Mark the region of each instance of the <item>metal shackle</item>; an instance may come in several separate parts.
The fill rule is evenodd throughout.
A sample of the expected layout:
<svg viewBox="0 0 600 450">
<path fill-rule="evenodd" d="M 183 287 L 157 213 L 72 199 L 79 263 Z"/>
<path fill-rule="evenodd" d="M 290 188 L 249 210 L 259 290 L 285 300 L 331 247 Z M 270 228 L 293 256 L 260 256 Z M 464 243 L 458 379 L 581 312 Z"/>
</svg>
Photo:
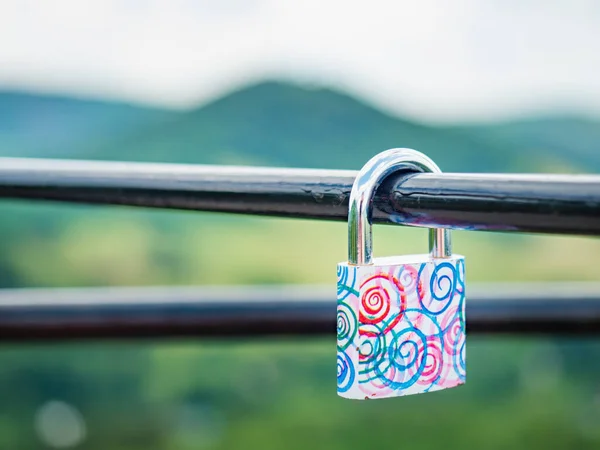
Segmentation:
<svg viewBox="0 0 600 450">
<path fill-rule="evenodd" d="M 397 148 L 384 151 L 376 155 L 367 162 L 359 172 L 353 184 L 349 201 L 348 226 L 348 263 L 355 265 L 367 265 L 372 263 L 372 200 L 376 190 L 387 176 L 401 169 L 435 173 L 441 173 L 439 167 L 428 157 L 422 153 L 415 150 L 403 148 Z M 443 258 L 451 256 L 451 245 L 450 230 L 442 228 L 431 228 L 429 236 L 429 250 L 432 258 Z"/>
</svg>

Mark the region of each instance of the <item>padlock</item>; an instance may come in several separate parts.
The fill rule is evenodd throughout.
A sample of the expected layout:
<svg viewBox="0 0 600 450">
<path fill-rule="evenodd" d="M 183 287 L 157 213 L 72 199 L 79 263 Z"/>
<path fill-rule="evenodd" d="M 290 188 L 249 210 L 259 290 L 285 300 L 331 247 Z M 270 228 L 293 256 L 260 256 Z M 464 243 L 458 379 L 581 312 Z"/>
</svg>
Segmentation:
<svg viewBox="0 0 600 450">
<path fill-rule="evenodd" d="M 466 382 L 465 340 L 465 274 L 464 257 L 451 252 L 450 230 L 446 229 L 429 229 L 430 254 L 396 256 L 372 259 L 372 238 L 371 203 L 376 189 L 390 173 L 400 170 L 441 173 L 439 167 L 424 154 L 410 149 L 391 149 L 376 155 L 362 168 L 354 182 L 349 201 L 348 230 L 348 261 L 337 265 L 337 389 L 340 396 L 353 399 L 375 399 L 429 392 L 457 386 Z"/>
</svg>

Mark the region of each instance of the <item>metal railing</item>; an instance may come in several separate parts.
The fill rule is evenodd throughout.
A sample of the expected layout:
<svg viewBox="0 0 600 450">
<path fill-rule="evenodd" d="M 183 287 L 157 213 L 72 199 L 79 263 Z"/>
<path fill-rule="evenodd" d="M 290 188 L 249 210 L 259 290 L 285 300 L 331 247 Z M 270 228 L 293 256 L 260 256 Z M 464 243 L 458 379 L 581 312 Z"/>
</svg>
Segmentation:
<svg viewBox="0 0 600 450">
<path fill-rule="evenodd" d="M 335 291 L 293 289 L 288 287 L 267 289 L 186 289 L 13 290 L 0 292 L 0 340 L 97 337 L 169 336 L 291 335 L 333 333 L 335 328 Z M 346 171 L 137 163 L 0 158 L 0 197 L 98 204 L 109 204 L 332 220 L 347 220 L 349 195 L 356 172 Z M 473 174 L 427 174 L 404 172 L 389 177 L 378 190 L 373 203 L 373 222 L 460 229 L 592 235 L 600 235 L 600 176 Z M 469 290 L 468 326 L 470 332 L 557 333 L 600 333 L 600 287 L 596 285 L 561 285 L 504 287 Z"/>
<path fill-rule="evenodd" d="M 167 208 L 346 221 L 348 216 L 348 197 L 357 172 L 310 169 L 296 169 L 86 161 L 0 158 L 0 197 L 38 199 L 85 203 L 130 205 L 157 208 Z M 600 176 L 577 175 L 481 174 L 452 173 L 434 174 L 398 173 L 388 178 L 375 195 L 373 213 L 374 223 L 402 223 L 406 225 L 451 227 L 457 229 L 600 235 Z"/>
<path fill-rule="evenodd" d="M 137 288 L 19 289 L 0 291 L 0 341 L 69 340 L 86 338 L 177 337 L 225 337 L 282 335 L 289 336 L 331 335 L 335 331 L 336 312 L 334 287 L 275 286 L 270 287 L 201 288 L 191 287 Z M 524 334 L 595 334 L 600 330 L 600 284 L 574 283 L 475 285 L 469 287 L 469 299 L 466 306 L 467 332 L 481 334 L 515 333 Z"/>
</svg>

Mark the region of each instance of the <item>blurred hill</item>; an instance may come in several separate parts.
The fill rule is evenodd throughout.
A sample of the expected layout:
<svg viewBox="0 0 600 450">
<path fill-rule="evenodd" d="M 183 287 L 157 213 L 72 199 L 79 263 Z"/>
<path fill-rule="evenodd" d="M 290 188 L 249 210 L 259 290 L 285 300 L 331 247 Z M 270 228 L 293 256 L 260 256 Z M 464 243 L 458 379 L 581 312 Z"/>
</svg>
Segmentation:
<svg viewBox="0 0 600 450">
<path fill-rule="evenodd" d="M 214 164 L 244 164 L 278 166 L 338 168 L 358 168 L 375 153 L 388 148 L 400 146 L 414 148 L 427 153 L 446 171 L 537 171 L 541 170 L 568 171 L 575 169 L 600 170 L 600 128 L 598 122 L 570 117 L 539 118 L 499 124 L 459 126 L 431 126 L 388 115 L 357 99 L 330 89 L 315 89 L 277 82 L 266 82 L 244 88 L 199 108 L 182 112 L 154 109 L 120 103 L 18 93 L 0 93 L 0 155 Z"/>
<path fill-rule="evenodd" d="M 328 89 L 311 89 L 283 83 L 267 82 L 245 88 L 198 109 L 190 111 L 163 125 L 137 130 L 111 147 L 98 147 L 94 153 L 100 158 L 197 163 L 235 164 L 240 163 L 260 165 L 352 169 L 357 169 L 375 153 L 394 146 L 413 147 L 428 154 L 447 170 L 507 170 L 506 157 L 492 143 L 463 131 L 431 127 L 387 115 L 347 95 Z"/>
<path fill-rule="evenodd" d="M 0 92 L 0 156 L 83 158 L 88 157 L 86 150 L 92 145 L 108 145 L 120 136 L 140 127 L 147 127 L 171 117 L 172 113 L 168 111 L 142 107 L 116 102 L 91 100 L 59 96 L 17 92 Z"/>
<path fill-rule="evenodd" d="M 540 171 L 548 168 L 543 165 L 551 159 L 556 163 L 565 163 L 554 168 L 549 168 L 560 172 L 574 166 L 579 170 L 594 172 L 600 172 L 600 122 L 581 117 L 556 115 L 552 116 L 528 118 L 518 121 L 511 121 L 486 125 L 460 127 L 460 129 L 472 135 L 487 139 L 504 148 L 521 148 L 526 156 L 526 161 L 532 168 Z"/>
</svg>

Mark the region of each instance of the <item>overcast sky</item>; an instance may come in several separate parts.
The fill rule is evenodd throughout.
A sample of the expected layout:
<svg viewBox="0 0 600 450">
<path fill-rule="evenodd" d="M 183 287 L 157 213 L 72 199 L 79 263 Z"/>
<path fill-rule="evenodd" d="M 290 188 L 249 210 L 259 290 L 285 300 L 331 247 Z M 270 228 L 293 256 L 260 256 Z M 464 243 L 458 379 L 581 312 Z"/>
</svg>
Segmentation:
<svg viewBox="0 0 600 450">
<path fill-rule="evenodd" d="M 154 1 L 126 0 L 0 0 L 0 89 L 17 88 L 114 98 L 178 108 L 202 103 L 246 82 L 266 78 L 283 78 L 333 86 L 353 92 L 382 107 L 430 121 L 447 121 L 492 119 L 543 111 L 573 111 L 600 116 L 600 1 L 590 0 L 368 0 L 176 0 Z"/>
</svg>

